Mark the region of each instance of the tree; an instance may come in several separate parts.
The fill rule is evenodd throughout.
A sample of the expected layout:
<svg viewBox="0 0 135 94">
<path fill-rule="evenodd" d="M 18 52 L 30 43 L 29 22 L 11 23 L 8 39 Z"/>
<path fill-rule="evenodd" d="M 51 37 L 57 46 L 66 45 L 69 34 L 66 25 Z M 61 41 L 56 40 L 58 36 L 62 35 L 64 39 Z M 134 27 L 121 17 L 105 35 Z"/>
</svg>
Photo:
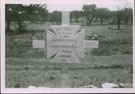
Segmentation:
<svg viewBox="0 0 135 94">
<path fill-rule="evenodd" d="M 119 6 L 117 6 L 118 11 L 117 9 L 117 16 L 116 14 L 117 19 L 118 31 L 120 28 L 121 23 L 123 16 L 124 18 L 124 10 L 127 8 L 128 4 L 124 5 L 124 6 L 120 8 L 120 4 Z M 127 19 L 126 18 L 126 20 L 127 20 Z"/>
<path fill-rule="evenodd" d="M 56 22 L 57 24 L 57 25 L 61 23 L 61 21 L 62 13 L 59 11 L 53 11 L 50 15 L 50 16 L 49 20 L 53 22 Z"/>
<path fill-rule="evenodd" d="M 122 10 L 118 10 L 117 13 L 117 19 L 118 29 L 119 31 L 121 23 L 123 11 Z"/>
<path fill-rule="evenodd" d="M 132 20 L 133 14 L 133 12 L 131 8 L 125 8 L 123 12 L 123 19 L 125 22 L 125 24 L 128 24 L 128 21 L 131 20 L 131 25 L 133 21 L 132 22 L 133 18 Z"/>
<path fill-rule="evenodd" d="M 6 15 L 5 13 L 6 17 L 5 16 L 6 20 L 6 25 L 7 23 L 6 31 L 10 32 L 10 27 L 11 19 L 12 15 L 11 17 L 12 13 L 11 15 L 12 11 L 11 13 L 12 9 L 6 5 L 5 11 Z"/>
<path fill-rule="evenodd" d="M 93 4 L 89 5 L 84 5 L 82 9 L 83 11 L 84 16 L 86 16 L 87 20 L 87 25 L 91 25 L 92 21 L 96 15 L 96 4 Z"/>
<path fill-rule="evenodd" d="M 79 17 L 82 17 L 82 11 L 72 11 L 70 14 L 70 19 L 74 18 L 77 23 Z"/>
<path fill-rule="evenodd" d="M 18 31 L 22 32 L 22 22 L 25 16 L 24 10 L 24 6 L 21 4 L 10 4 L 6 5 L 6 16 L 7 26 L 7 30 L 11 31 L 10 30 L 10 22 L 13 21 L 17 21 L 18 23 Z"/>
<path fill-rule="evenodd" d="M 106 8 L 98 8 L 96 14 L 97 17 L 101 19 L 100 20 L 101 24 L 103 24 L 104 20 L 108 18 L 109 16 L 110 11 Z"/>
<path fill-rule="evenodd" d="M 6 17 L 7 27 L 6 31 L 10 31 L 10 25 L 11 21 L 13 21 L 17 20 L 19 25 L 19 27 L 21 27 L 20 22 L 20 17 L 18 15 L 23 12 L 21 12 L 22 8 L 22 5 L 20 4 L 16 4 L 18 5 L 12 4 L 13 5 L 9 4 L 11 5 L 7 4 L 6 7 Z"/>
<path fill-rule="evenodd" d="M 40 19 L 41 18 L 47 18 L 47 12 L 46 5 L 41 5 L 33 4 L 29 5 L 15 4 L 7 4 L 6 7 L 6 18 L 7 26 L 7 30 L 10 30 L 10 22 L 13 21 L 17 21 L 18 23 L 18 30 L 19 32 L 23 32 L 24 30 L 23 24 L 24 20 L 32 21 L 36 21 Z"/>
<path fill-rule="evenodd" d="M 48 18 L 48 14 L 47 5 L 43 4 L 43 5 L 36 4 L 32 4 L 28 6 L 24 6 L 26 7 L 25 13 L 27 14 L 26 18 L 27 16 L 26 20 L 30 20 L 30 21 L 34 22 L 42 20 L 46 21 Z"/>
</svg>

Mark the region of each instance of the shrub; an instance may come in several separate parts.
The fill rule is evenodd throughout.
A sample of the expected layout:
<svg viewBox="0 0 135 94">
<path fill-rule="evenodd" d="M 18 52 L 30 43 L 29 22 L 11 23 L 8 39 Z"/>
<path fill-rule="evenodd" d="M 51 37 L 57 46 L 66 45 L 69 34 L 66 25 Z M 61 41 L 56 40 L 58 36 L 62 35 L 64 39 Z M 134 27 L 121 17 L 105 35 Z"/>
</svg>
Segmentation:
<svg viewBox="0 0 135 94">
<path fill-rule="evenodd" d="M 91 51 L 91 54 L 94 55 L 100 56 L 101 55 L 105 56 L 110 55 L 115 55 L 119 53 L 120 54 L 132 54 L 132 49 L 133 51 L 132 46 L 132 40 L 130 39 L 126 39 L 124 40 L 114 40 L 106 41 L 102 41 L 98 42 L 101 44 L 99 44 L 99 48 L 97 48 Z"/>
<path fill-rule="evenodd" d="M 106 56 L 107 55 L 111 55 L 112 54 L 112 50 L 104 47 L 105 48 L 99 48 L 95 49 L 90 53 L 93 55 L 97 55 L 98 56 L 102 55 Z"/>
</svg>

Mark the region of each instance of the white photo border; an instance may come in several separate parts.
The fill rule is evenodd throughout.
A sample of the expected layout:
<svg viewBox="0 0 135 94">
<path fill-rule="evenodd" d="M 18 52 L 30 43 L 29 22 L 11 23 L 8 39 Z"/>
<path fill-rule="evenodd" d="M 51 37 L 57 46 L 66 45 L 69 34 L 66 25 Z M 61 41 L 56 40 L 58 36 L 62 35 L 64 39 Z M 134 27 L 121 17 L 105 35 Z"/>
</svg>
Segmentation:
<svg viewBox="0 0 135 94">
<path fill-rule="evenodd" d="M 81 4 L 86 1 L 84 0 L 1 0 L 0 6 L 1 12 L 0 10 L 1 14 L 0 18 L 1 22 L 1 29 L 0 27 L 1 31 L 0 37 L 1 39 L 1 93 L 135 93 L 135 68 L 134 70 L 135 66 L 135 64 L 134 60 L 135 62 L 134 55 L 135 51 L 133 48 L 133 84 L 133 88 L 110 88 L 112 89 L 106 88 L 107 89 L 101 88 L 88 88 L 90 89 L 86 88 L 72 88 L 74 89 L 70 88 L 71 89 L 67 88 L 36 88 L 38 89 L 32 88 L 25 88 L 27 89 L 21 88 L 5 88 L 5 4 L 32 4 L 30 3 L 39 4 L 43 4 L 41 3 L 50 4 L 65 4 L 63 3 L 70 4 Z M 132 5 L 133 3 L 133 47 L 134 49 L 135 48 L 134 29 L 135 26 L 134 21 L 135 23 L 134 14 L 134 0 L 133 0 Z"/>
</svg>

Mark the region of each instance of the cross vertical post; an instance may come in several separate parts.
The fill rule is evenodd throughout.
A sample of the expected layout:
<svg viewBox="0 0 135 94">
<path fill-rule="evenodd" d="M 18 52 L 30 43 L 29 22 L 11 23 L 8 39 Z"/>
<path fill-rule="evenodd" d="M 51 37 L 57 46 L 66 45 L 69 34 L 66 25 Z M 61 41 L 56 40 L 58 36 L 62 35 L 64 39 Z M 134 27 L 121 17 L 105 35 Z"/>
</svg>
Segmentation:
<svg viewBox="0 0 135 94">
<path fill-rule="evenodd" d="M 72 87 L 71 86 L 71 82 L 69 74 L 68 75 L 69 70 L 69 66 L 66 64 L 61 64 L 61 87 L 66 88 Z M 70 25 L 70 12 L 68 11 L 63 11 L 62 14 L 62 25 Z"/>
<path fill-rule="evenodd" d="M 62 11 L 62 25 L 70 25 L 70 12 L 68 11 Z"/>
</svg>

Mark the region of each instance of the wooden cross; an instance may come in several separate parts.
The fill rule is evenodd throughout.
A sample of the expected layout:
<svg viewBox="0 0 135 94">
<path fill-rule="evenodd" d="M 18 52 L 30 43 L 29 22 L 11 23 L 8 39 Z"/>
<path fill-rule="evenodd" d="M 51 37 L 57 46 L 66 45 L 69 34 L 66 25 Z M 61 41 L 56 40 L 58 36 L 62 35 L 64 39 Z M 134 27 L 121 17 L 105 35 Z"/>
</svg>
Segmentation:
<svg viewBox="0 0 135 94">
<path fill-rule="evenodd" d="M 54 57 L 50 63 L 61 63 L 62 67 L 61 68 L 61 87 L 62 87 L 66 88 L 71 86 L 69 77 L 70 78 L 68 74 L 68 66 L 63 65 L 62 63 L 67 63 L 65 64 L 72 63 L 80 63 L 78 58 L 84 58 L 84 49 L 87 48 L 98 48 L 98 41 L 96 40 L 84 40 L 84 35 L 85 37 L 84 30 L 79 30 L 80 26 L 81 25 L 70 25 L 69 16 L 69 12 L 65 11 L 67 12 L 62 12 L 62 25 L 51 25 L 53 32 L 51 32 L 47 30 L 47 40 L 46 44 L 44 40 L 33 40 L 33 47 L 36 48 L 43 48 L 47 47 L 47 58 Z"/>
</svg>

